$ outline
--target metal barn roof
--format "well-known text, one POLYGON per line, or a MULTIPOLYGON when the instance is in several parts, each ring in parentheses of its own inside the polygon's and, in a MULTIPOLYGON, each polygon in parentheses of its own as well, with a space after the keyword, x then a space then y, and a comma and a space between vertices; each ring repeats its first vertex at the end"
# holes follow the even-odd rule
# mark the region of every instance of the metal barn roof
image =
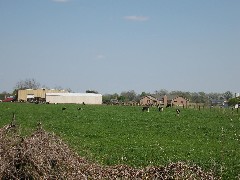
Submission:
POLYGON ((89 93, 46 93, 47 96, 91 96, 95 97, 102 96, 101 94, 89 93))

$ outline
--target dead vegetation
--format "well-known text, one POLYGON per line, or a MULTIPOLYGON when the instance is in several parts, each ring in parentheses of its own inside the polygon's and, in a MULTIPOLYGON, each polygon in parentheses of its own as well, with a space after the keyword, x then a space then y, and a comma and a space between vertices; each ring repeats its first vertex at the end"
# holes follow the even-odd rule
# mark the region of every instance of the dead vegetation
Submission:
POLYGON ((20 137, 17 127, 10 125, 0 128, 0 179, 79 179, 218 179, 210 172, 205 172, 198 166, 190 166, 187 164, 182 162, 172 163, 166 166, 153 167, 153 166, 140 169, 133 168, 125 165, 109 166, 102 166, 89 162, 83 158, 80 157, 69 148, 60 138, 53 134, 47 132, 40 127, 29 137, 25 138, 20 137))

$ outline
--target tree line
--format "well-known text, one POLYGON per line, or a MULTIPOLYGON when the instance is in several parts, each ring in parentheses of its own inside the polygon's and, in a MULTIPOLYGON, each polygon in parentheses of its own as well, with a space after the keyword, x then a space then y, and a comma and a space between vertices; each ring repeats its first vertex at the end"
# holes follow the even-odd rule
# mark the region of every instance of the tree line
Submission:
MULTIPOLYGON (((156 95, 160 96, 167 95, 167 96, 172 95, 181 96, 186 98, 190 100, 190 102, 195 103, 200 103, 208 105, 210 102, 210 100, 225 100, 229 102, 229 105, 233 105, 237 103, 239 103, 239 97, 235 98, 233 93, 231 91, 227 91, 223 93, 218 93, 214 92, 210 93, 200 92, 195 92, 173 91, 169 91, 165 89, 160 89, 162 90, 157 90, 152 93, 147 92, 143 92, 139 94, 137 94, 134 90, 124 91, 120 93, 104 94, 103 95, 103 103, 110 103, 114 100, 118 102, 123 102, 123 103, 132 101, 139 102, 139 100, 143 97, 147 95, 156 95)), ((35 89, 42 88, 51 89, 46 86, 41 84, 34 79, 24 79, 26 80, 21 80, 17 82, 15 87, 14 88, 15 90, 11 93, 5 91, 1 93, 0 94, 0 99, 4 99, 7 96, 16 96, 18 90, 27 89, 35 89)), ((53 88, 55 89, 64 90, 62 89, 69 91, 67 92, 71 92, 73 91, 69 88, 65 88, 65 89, 60 86, 53 88)), ((94 90, 86 90, 86 93, 98 93, 98 91, 94 90)))
POLYGON ((121 102, 125 102, 134 101, 139 102, 139 100, 143 97, 147 95, 155 95, 159 96, 168 95, 166 96, 172 95, 177 96, 181 96, 191 101, 189 102, 196 103, 201 103, 207 105, 209 104, 211 100, 222 100, 230 101, 231 99, 235 99, 233 93, 229 91, 227 91, 223 93, 212 93, 198 92, 194 92, 174 91, 170 91, 163 89, 151 93, 143 92, 139 94, 138 94, 133 90, 121 92, 120 94, 116 93, 111 94, 107 94, 103 95, 103 102, 107 103, 111 102, 112 99, 115 99, 121 102))

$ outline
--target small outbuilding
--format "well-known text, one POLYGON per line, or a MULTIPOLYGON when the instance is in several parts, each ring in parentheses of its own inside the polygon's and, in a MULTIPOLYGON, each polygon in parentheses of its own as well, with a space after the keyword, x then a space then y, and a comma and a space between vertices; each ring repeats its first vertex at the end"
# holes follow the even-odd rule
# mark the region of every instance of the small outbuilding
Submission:
POLYGON ((89 93, 46 93, 46 102, 52 104, 65 103, 82 104, 102 104, 102 96, 101 94, 89 93))

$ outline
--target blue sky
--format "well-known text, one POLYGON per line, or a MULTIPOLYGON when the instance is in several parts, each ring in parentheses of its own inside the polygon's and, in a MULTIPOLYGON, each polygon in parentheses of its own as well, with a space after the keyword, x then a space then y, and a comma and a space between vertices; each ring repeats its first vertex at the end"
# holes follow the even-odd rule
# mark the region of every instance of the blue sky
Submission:
POLYGON ((103 94, 134 90, 138 93, 144 92, 152 92, 156 90, 165 89, 171 91, 175 90, 195 92, 225 92, 229 90, 233 92, 240 92, 239 78, 240 56, 240 0, 128 0, 0 0, 0 92, 5 91, 11 92, 18 81, 33 78, 42 85, 52 88, 60 86, 64 88, 69 88, 76 92, 84 92, 89 89, 98 91, 103 94))

